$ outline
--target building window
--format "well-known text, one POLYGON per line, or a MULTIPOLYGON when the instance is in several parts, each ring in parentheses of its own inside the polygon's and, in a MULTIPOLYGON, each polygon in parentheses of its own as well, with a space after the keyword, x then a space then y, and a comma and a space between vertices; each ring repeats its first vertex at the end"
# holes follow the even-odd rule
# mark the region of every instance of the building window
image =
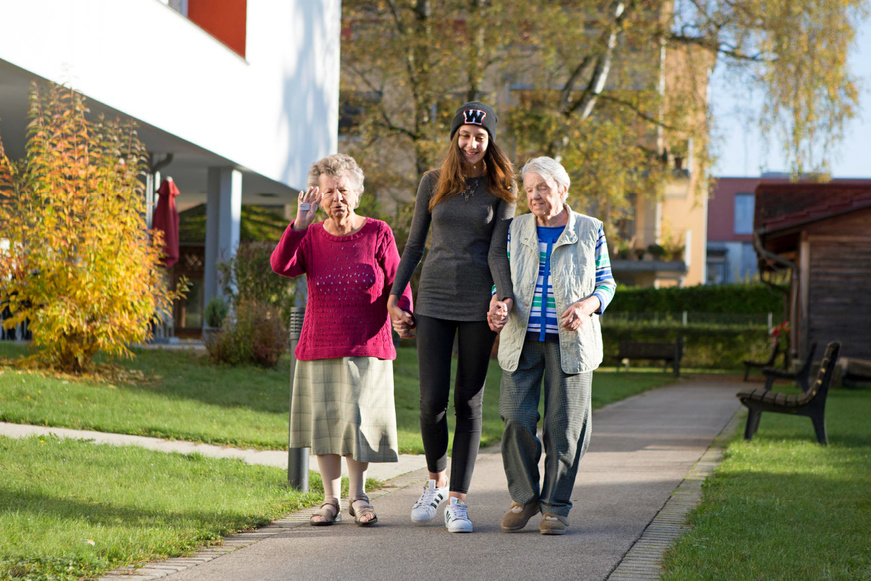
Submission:
MULTIPOLYGON (((620 208, 614 208, 615 213, 617 214, 614 223, 617 230, 616 235, 621 239, 628 241, 633 240, 636 236, 636 219, 637 197, 637 193, 629 193, 626 197, 626 204, 620 208)), ((598 208, 590 208, 590 215, 599 215, 598 208)))
POLYGON ((729 268, 728 251, 723 248, 715 248, 707 247, 706 284, 722 284, 730 282, 729 277, 729 268))
POLYGON ((755 194, 740 193, 735 195, 734 228, 734 234, 753 234, 755 194))

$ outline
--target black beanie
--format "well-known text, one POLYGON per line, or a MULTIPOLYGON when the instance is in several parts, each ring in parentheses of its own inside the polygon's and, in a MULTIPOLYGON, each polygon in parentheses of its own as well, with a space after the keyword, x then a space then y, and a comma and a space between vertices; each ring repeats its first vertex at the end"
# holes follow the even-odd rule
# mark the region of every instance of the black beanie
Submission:
POLYGON ((487 105, 477 101, 472 101, 461 106, 456 112, 451 124, 450 138, 452 139, 458 128, 463 125, 475 125, 480 126, 487 130, 491 140, 495 140, 496 136, 496 131, 497 117, 495 111, 487 105))

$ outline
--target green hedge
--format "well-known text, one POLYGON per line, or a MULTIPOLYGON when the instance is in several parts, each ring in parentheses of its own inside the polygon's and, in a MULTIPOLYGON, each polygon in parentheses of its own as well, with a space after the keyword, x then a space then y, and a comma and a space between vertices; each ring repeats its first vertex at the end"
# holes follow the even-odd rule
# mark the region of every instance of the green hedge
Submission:
MULTIPOLYGON (((603 318, 604 366, 616 366, 618 362, 616 357, 620 341, 653 342, 674 341, 677 336, 683 336, 684 353, 681 365, 687 367, 715 369, 743 369, 742 360, 765 360, 770 346, 767 329, 763 327, 727 327, 710 325, 649 324, 610 322, 603 318)), ((657 364, 644 362, 644 366, 657 364)))
POLYGON ((670 313, 686 311, 707 313, 754 314, 772 313, 777 317, 783 316, 785 294, 762 283, 753 284, 701 285, 681 288, 619 287, 613 300, 608 307, 608 312, 659 312, 670 313))

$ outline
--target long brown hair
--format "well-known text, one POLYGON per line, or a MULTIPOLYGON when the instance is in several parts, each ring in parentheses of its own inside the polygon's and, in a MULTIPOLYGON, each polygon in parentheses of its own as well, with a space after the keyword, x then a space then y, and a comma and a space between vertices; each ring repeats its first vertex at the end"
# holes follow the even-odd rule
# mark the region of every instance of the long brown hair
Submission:
MULTIPOLYGON (((460 131, 456 131, 448 149, 443 156, 441 163, 435 195, 431 199, 429 205, 430 213, 438 203, 446 201, 464 191, 466 187, 466 179, 462 172, 465 161, 462 159, 458 143, 460 131)), ((509 203, 515 203, 517 198, 513 185, 515 177, 513 164, 493 139, 489 139, 484 158, 490 193, 509 203)))

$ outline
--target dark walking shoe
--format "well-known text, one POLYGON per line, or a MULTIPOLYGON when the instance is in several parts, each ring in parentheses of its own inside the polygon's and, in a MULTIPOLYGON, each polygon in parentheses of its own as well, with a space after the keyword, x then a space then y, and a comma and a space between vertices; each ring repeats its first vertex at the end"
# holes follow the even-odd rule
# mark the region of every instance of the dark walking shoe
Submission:
POLYGON ((513 532, 518 531, 524 528, 532 516, 538 514, 539 510, 539 505, 536 500, 525 505, 514 501, 512 501, 510 509, 503 517, 501 523, 502 530, 506 532, 513 532))

